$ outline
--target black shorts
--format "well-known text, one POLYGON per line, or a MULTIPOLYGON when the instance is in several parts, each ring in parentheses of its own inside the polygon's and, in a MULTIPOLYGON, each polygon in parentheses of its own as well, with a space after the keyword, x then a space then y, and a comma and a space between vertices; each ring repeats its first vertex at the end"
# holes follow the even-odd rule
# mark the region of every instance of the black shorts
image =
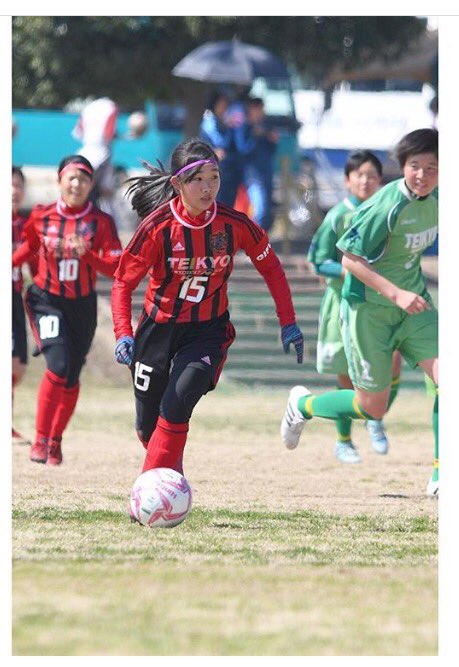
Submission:
POLYGON ((167 377, 172 369, 192 363, 198 364, 208 373, 211 383, 211 390, 215 388, 227 357, 227 351, 235 338, 235 332, 234 327, 230 321, 228 312, 213 320, 202 322, 163 324, 155 323, 144 311, 135 334, 135 346, 133 364, 131 368, 135 390, 145 394, 144 388, 148 374, 167 377))
POLYGON ((43 352, 47 359, 48 367, 60 376, 64 371, 58 370, 48 363, 52 359, 52 364, 61 367, 66 366, 65 375, 70 375, 73 381, 78 377, 92 342, 97 324, 97 296, 95 292, 87 296, 70 299, 54 295, 33 284, 28 288, 26 295, 26 306, 32 330, 39 352, 43 352), (56 347, 62 351, 56 354, 56 347))
POLYGON ((27 339, 25 313, 22 293, 13 289, 12 294, 12 356, 18 358, 23 364, 27 364, 28 359, 27 350, 27 339))
POLYGON ((214 320, 203 322, 164 324, 157 324, 143 312, 135 336, 134 360, 131 367, 136 403, 136 428, 143 433, 144 439, 148 441, 159 414, 170 421, 181 423, 188 420, 196 403, 202 395, 215 388, 227 357, 227 352, 235 337, 235 331, 227 313, 214 320))

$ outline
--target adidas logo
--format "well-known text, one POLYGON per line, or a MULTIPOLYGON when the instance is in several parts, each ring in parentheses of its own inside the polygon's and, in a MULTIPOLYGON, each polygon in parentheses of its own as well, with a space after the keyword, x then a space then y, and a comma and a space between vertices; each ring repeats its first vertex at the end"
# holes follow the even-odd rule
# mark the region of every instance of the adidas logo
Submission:
POLYGON ((180 241, 179 240, 173 248, 174 251, 181 251, 185 249, 183 245, 182 245, 180 241))
POLYGON ((211 365, 211 362, 209 356, 206 356, 200 359, 206 363, 206 364, 211 365))

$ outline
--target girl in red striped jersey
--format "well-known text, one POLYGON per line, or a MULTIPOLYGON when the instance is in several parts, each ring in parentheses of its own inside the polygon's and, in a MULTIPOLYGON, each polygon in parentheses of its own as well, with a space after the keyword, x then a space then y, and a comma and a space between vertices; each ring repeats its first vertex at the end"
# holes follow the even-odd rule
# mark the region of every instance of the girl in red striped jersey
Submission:
POLYGON ((97 272, 112 277, 121 253, 121 245, 113 219, 93 206, 89 199, 93 181, 93 168, 89 161, 79 155, 71 155, 62 160, 58 169, 60 197, 54 204, 34 207, 24 227, 24 242, 13 254, 13 266, 18 267, 38 252, 38 268, 26 295, 26 305, 32 329, 39 351, 44 354, 47 367, 39 388, 36 421, 36 437, 30 451, 30 460, 57 466, 62 462, 62 435, 75 409, 79 393, 79 377, 94 336, 97 320, 97 298, 95 289, 97 272))
POLYGON ((134 386, 137 434, 147 451, 143 470, 167 466, 182 472, 182 458, 192 411, 202 396, 215 388, 235 335, 228 313, 227 283, 233 267, 234 254, 243 249, 265 280, 275 303, 284 349, 287 353, 291 343, 295 346, 298 363, 303 361, 303 336, 296 324, 290 291, 284 272, 264 230, 245 215, 217 201, 220 179, 218 159, 211 147, 199 139, 191 139, 177 146, 172 155, 170 170, 145 163, 149 170, 148 175, 133 179, 129 191, 132 196, 132 206, 143 220, 121 256, 112 290, 112 310, 116 340, 115 355, 117 361, 130 367, 134 386), (131 323, 131 296, 148 272, 149 278, 144 300, 144 309, 134 336, 131 323))
MULTIPOLYGON (((26 371, 28 358, 26 324, 23 300, 23 276, 20 267, 15 267, 12 272, 12 398, 14 403, 15 388, 23 378, 26 371)), ((22 243, 22 235, 25 219, 21 216, 20 211, 25 196, 25 177, 20 167, 12 166, 12 252, 22 243)), ((13 427, 12 432, 13 442, 20 444, 32 444, 13 427)), ((30 270, 33 274, 35 261, 30 260, 29 265, 30 270)))

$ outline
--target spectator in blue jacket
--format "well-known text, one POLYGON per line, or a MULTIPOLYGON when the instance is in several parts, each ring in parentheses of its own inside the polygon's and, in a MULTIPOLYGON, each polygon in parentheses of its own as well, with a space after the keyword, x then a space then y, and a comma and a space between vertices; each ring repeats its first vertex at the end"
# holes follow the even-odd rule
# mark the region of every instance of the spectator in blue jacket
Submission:
POLYGON ((252 208, 251 216, 261 227, 267 231, 271 228, 273 221, 272 200, 274 159, 279 136, 275 131, 270 128, 266 121, 264 103, 261 98, 249 98, 246 105, 246 123, 234 129, 236 147, 242 158, 242 180, 247 192, 252 208))
POLYGON ((229 98, 224 92, 216 91, 212 96, 204 113, 200 126, 200 137, 213 148, 220 161, 219 166, 221 183, 218 198, 223 203, 229 206, 233 206, 239 185, 242 181, 241 162, 235 144, 234 129, 228 124, 227 113, 229 105, 229 98))

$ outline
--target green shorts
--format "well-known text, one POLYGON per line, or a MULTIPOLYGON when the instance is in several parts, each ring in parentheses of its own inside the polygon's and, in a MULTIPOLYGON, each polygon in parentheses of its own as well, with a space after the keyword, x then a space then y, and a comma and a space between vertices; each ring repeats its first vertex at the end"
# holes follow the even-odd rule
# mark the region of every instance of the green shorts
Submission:
POLYGON ((317 371, 322 374, 339 374, 348 375, 348 367, 340 327, 340 306, 341 296, 340 291, 327 287, 322 299, 320 308, 317 350, 317 371))
POLYGON ((438 313, 431 301, 431 309, 418 314, 411 315, 397 307, 387 307, 367 302, 358 303, 350 305, 346 300, 341 301, 341 329, 349 370, 349 375, 355 387, 371 392, 378 392, 384 390, 391 384, 392 374, 392 354, 397 349, 412 368, 416 367, 421 361, 438 357, 438 313))

